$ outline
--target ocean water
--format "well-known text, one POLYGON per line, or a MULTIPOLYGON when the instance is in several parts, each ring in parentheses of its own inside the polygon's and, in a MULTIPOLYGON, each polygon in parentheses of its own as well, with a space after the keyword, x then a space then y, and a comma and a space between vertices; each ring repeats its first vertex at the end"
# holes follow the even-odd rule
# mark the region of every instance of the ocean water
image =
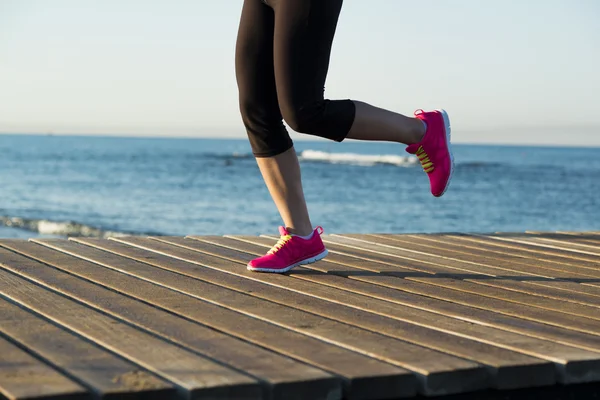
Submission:
MULTIPOLYGON (((247 234, 276 233, 281 221, 263 182, 246 140, 89 137, 60 136, 0 135, 0 237, 27 237, 104 236, 127 234, 185 235, 192 234, 247 234)), ((306 196, 313 223, 324 227, 326 233, 482 232, 540 230, 600 230, 600 148, 576 148, 454 145, 456 168, 450 189, 441 199, 430 196, 427 177, 414 158, 405 153, 401 145, 348 141, 343 143, 298 141, 295 146, 301 161, 306 196)))

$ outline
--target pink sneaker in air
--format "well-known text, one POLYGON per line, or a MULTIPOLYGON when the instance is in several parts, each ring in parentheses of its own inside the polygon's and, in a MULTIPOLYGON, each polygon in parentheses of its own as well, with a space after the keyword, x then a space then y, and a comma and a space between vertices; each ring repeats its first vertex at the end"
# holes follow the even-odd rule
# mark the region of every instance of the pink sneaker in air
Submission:
POLYGON ((416 154, 429 178, 430 182, 431 192, 434 196, 439 197, 443 195, 449 187, 454 167, 454 161, 452 153, 450 140, 451 136, 451 130, 448 115, 445 110, 437 110, 430 112, 425 112, 422 110, 415 111, 415 117, 423 121, 427 124, 427 130, 421 142, 409 145, 405 150, 411 154, 416 154))
POLYGON ((250 261, 247 266, 248 270, 260 272, 268 272, 281 273, 286 272, 299 265, 308 264, 315 262, 325 257, 328 253, 320 237, 323 232, 322 227, 318 227, 314 230, 311 239, 304 239, 298 236, 292 235, 283 227, 279 227, 279 231, 281 236, 279 240, 266 255, 250 261))

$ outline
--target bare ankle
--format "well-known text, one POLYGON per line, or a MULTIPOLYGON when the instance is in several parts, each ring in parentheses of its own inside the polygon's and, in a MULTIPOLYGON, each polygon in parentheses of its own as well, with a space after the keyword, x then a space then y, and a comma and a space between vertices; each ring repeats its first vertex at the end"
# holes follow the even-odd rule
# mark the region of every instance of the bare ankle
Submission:
POLYGON ((426 124, 421 120, 417 118, 414 118, 413 128, 411 133, 412 135, 412 139, 411 143, 407 143, 410 144, 417 143, 421 142, 426 132, 426 124))
POLYGON ((287 231, 291 234, 299 236, 306 236, 310 235, 313 231, 312 227, 304 227, 298 228, 286 227, 287 231))

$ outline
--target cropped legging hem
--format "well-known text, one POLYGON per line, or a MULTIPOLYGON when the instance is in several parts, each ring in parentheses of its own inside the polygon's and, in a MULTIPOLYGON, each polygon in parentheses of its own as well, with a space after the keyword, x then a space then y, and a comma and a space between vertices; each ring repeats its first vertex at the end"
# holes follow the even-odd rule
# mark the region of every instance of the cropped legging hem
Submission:
POLYGON ((287 151, 293 147, 294 145, 292 141, 290 139, 290 142, 285 146, 278 148, 274 148, 270 150, 263 152, 258 152, 253 149, 252 153, 254 157, 258 158, 262 158, 273 157, 283 153, 287 151))
MULTIPOLYGON (((342 142, 347 136, 353 124, 356 110, 355 103, 350 100, 334 100, 341 104, 338 105, 344 108, 340 111, 344 114, 344 118, 339 120, 336 125, 325 131, 320 135, 315 135, 338 142, 342 142)), ((252 145, 253 141, 255 143, 257 137, 249 134, 253 155, 258 158, 273 157, 285 152, 294 146, 294 144, 287 131, 283 128, 284 131, 279 136, 286 141, 274 141, 266 146, 266 143, 261 147, 269 149, 265 151, 255 150, 262 144, 252 145)), ((247 127, 247 133, 251 131, 247 127)))

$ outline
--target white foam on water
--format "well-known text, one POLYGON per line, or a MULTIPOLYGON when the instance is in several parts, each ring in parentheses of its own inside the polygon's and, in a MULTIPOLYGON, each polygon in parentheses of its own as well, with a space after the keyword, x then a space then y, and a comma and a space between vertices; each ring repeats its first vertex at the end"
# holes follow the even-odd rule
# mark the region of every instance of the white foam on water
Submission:
POLYGON ((300 161, 312 161, 325 162, 337 164, 348 164, 364 166, 373 166, 379 164, 385 164, 405 167, 414 165, 418 163, 418 159, 413 156, 387 155, 370 155, 351 153, 332 153, 314 150, 303 150, 300 155, 300 161))
POLYGON ((34 232, 44 235, 51 235, 75 237, 89 237, 104 238, 120 236, 135 235, 137 233, 131 233, 112 231, 70 221, 54 221, 42 219, 31 219, 16 217, 0 216, 0 225, 13 228, 17 228, 34 232))

